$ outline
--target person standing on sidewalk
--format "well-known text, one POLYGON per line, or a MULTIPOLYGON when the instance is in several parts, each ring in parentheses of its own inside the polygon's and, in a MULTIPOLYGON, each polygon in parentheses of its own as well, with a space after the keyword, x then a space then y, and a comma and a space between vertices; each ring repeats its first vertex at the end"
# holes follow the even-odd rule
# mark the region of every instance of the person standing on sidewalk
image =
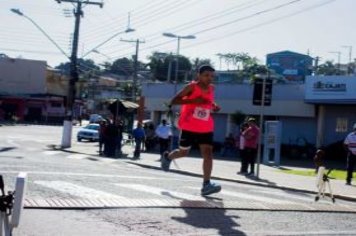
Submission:
POLYGON ((344 144, 348 152, 347 157, 347 170, 346 185, 351 185, 352 177, 356 162, 356 122, 353 126, 353 131, 347 135, 344 141, 344 144))
POLYGON ((169 150, 170 142, 172 135, 172 131, 170 126, 168 125, 166 120, 164 119, 162 119, 162 121, 160 125, 156 128, 155 133, 159 139, 160 151, 160 155, 162 156, 164 152, 169 150))
POLYGON ((140 123, 137 123, 137 127, 133 130, 133 137, 135 142, 134 159, 139 159, 140 157, 141 150, 141 146, 145 139, 145 132, 143 128, 142 123, 138 122, 140 123))
POLYGON ((179 148, 170 152, 164 152, 161 161, 161 166, 164 171, 169 171, 171 161, 174 159, 183 157, 187 155, 193 143, 197 143, 199 146, 201 154, 203 158, 203 185, 201 191, 201 195, 207 195, 219 192, 221 191, 221 186, 210 181, 213 164, 213 143, 214 121, 211 112, 215 112, 220 110, 220 108, 214 101, 214 87, 212 84, 215 70, 209 65, 202 65, 199 69, 196 81, 193 81, 176 94, 171 101, 169 106, 176 105, 181 105, 181 110, 178 125, 181 131, 180 135, 179 148))
POLYGON ((256 124, 256 120, 253 118, 249 118, 247 122, 248 122, 248 127, 247 129, 243 131, 242 136, 244 137, 245 141, 245 146, 244 144, 245 149, 245 153, 248 164, 249 167, 250 165, 250 172, 247 173, 248 176, 252 176, 255 174, 254 171, 255 163, 257 154, 258 142, 260 131, 256 124))
POLYGON ((241 126, 240 130, 239 143, 239 152, 241 160, 241 164, 240 171, 237 173, 244 175, 248 173, 248 165, 249 163, 246 155, 245 148, 245 139, 243 135, 243 132, 249 127, 248 123, 243 123, 241 126))

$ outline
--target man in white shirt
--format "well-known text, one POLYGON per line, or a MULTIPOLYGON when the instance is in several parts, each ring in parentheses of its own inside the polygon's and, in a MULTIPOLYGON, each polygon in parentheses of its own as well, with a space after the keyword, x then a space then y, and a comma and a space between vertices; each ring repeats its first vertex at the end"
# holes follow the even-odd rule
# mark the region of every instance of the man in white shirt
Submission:
POLYGON ((162 119, 162 121, 160 125, 156 128, 155 132, 159 139, 160 149, 160 151, 161 157, 164 152, 169 150, 170 142, 172 135, 172 133, 171 126, 166 123, 168 122, 164 119, 162 119))
POLYGON ((347 159, 347 174, 346 183, 347 185, 351 185, 351 182, 354 169, 356 162, 356 122, 353 126, 353 132, 349 133, 345 139, 344 142, 344 144, 348 152, 347 159))

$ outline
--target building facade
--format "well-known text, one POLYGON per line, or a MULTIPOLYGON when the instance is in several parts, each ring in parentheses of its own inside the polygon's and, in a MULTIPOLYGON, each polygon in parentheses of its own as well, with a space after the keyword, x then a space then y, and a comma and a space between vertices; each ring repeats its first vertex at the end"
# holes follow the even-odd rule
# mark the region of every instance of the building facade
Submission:
POLYGON ((309 76, 306 78, 305 89, 305 103, 312 104, 316 107, 317 115, 317 125, 316 142, 318 146, 323 146, 334 142, 343 140, 345 137, 352 129, 353 124, 356 123, 356 76, 309 76))
MULTIPOLYGON (((287 144, 296 144, 303 145, 306 143, 315 144, 316 122, 316 117, 315 106, 304 102, 304 84, 274 84, 273 89, 271 106, 263 108, 263 112, 266 120, 278 120, 282 122, 283 129, 282 134, 282 143, 287 144)), ((226 83, 215 85, 215 96, 216 101, 221 107, 221 111, 214 114, 215 124, 214 138, 216 142, 223 142, 224 138, 230 133, 237 133, 238 127, 232 121, 232 115, 238 111, 248 116, 260 117, 261 107, 252 105, 253 86, 249 84, 230 84, 226 83)), ((161 118, 165 116, 167 112, 167 104, 175 93, 182 88, 182 85, 151 83, 145 83, 142 91, 145 98, 145 110, 151 112, 151 118, 157 125, 161 118)))
POLYGON ((267 62, 266 60, 267 67, 273 70, 278 74, 284 76, 284 78, 290 81, 304 81, 305 77, 312 74, 313 62, 313 58, 307 55, 289 51, 282 51, 274 53, 267 54, 267 62))

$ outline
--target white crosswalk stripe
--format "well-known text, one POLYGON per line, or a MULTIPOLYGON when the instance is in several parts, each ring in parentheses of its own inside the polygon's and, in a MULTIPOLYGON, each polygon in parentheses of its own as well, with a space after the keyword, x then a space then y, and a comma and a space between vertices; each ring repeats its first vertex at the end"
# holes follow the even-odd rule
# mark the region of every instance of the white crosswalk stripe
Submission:
POLYGON ((145 185, 137 184, 115 184, 115 185, 126 188, 133 189, 133 190, 145 192, 161 196, 166 196, 172 198, 188 200, 193 200, 191 201, 200 200, 206 200, 203 197, 185 193, 180 192, 172 191, 166 189, 155 187, 145 185))
POLYGON ((49 156, 56 155, 62 153, 61 151, 55 151, 49 150, 51 151, 45 151, 42 153, 49 156))
POLYGON ((83 154, 69 154, 71 155, 67 155, 66 158, 71 159, 85 159, 91 156, 83 154))
MULTIPOLYGON (((231 191, 226 190, 222 189, 222 191, 218 194, 227 196, 234 197, 241 199, 245 199, 253 201, 257 201, 269 203, 278 204, 291 204, 294 202, 284 200, 280 200, 277 198, 268 197, 258 196, 251 194, 244 193, 231 191)), ((190 187, 188 188, 195 189, 199 189, 196 187, 190 187)))
POLYGON ((118 195, 109 193, 102 191, 78 185, 63 181, 35 181, 35 184, 41 185, 45 187, 49 188, 65 193, 78 197, 91 199, 100 198, 126 199, 127 198, 118 195))

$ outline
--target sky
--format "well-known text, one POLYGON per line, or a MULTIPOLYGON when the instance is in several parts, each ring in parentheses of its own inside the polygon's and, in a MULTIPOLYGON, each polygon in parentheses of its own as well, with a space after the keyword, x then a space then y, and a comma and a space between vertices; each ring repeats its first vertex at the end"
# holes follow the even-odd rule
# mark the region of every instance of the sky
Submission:
MULTIPOLYGON (((178 39, 163 37, 162 33, 171 33, 181 36, 194 35, 196 39, 181 39, 179 54, 192 58, 211 59, 217 69, 228 69, 228 65, 223 60, 219 60, 218 53, 246 53, 259 59, 260 63, 265 64, 266 54, 286 50, 321 57, 321 64, 329 59, 337 63, 339 51, 341 63, 348 63, 351 46, 354 52, 352 58, 356 57, 356 0, 350 0, 128 0, 90 0, 94 2, 104 2, 103 9, 96 5, 83 5, 84 18, 81 18, 78 57, 88 54, 83 58, 94 60, 98 64, 124 57, 131 57, 135 52, 135 43, 125 42, 120 40, 139 40, 144 42, 139 45, 139 60, 145 61, 154 51, 177 54, 178 39), (124 33, 128 26, 136 31, 124 33), (87 53, 96 48, 96 52, 87 53)), ((59 3, 54 0, 0 0, 0 52, 12 57, 47 61, 50 66, 56 66, 62 62, 68 62, 71 51, 71 40, 74 28, 73 4, 68 2, 59 3), (9 10, 13 8, 20 9, 28 18, 17 15, 9 10), (60 50, 34 25, 36 24, 59 46, 60 50)), ((229 70, 234 68, 229 64, 229 70)))

